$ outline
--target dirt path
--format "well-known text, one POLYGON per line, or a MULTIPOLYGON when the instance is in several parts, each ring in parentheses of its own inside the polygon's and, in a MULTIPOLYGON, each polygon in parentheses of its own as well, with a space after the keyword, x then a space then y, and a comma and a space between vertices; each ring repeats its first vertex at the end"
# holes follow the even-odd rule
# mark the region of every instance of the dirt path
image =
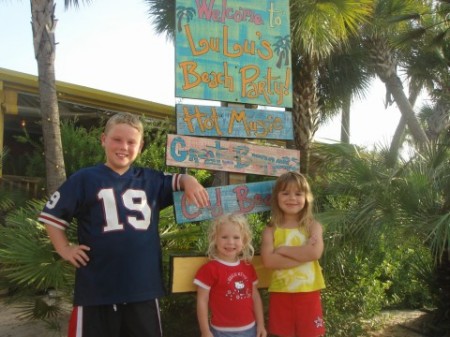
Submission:
MULTIPOLYGON (((5 305, 4 300, 0 297, 0 337, 62 337, 67 335, 67 325, 69 314, 61 319, 62 331, 49 330, 45 323, 37 321, 26 321, 18 319, 17 315, 18 311, 17 308, 5 305)), ((385 312, 370 323, 370 337, 426 337, 419 333, 420 329, 421 319, 425 316, 425 312, 417 311, 393 311, 385 312)))
POLYGON ((36 321, 20 320, 18 317, 18 309, 4 304, 4 300, 0 298, 0 337, 58 337, 67 336, 67 324, 69 315, 63 318, 61 324, 62 330, 60 331, 51 330, 44 322, 36 321))
POLYGON ((426 314, 425 312, 417 310, 412 310, 410 311, 389 311, 385 312, 376 319, 371 322, 374 328, 370 333, 369 336, 374 337, 426 337, 421 332, 421 326, 426 314))

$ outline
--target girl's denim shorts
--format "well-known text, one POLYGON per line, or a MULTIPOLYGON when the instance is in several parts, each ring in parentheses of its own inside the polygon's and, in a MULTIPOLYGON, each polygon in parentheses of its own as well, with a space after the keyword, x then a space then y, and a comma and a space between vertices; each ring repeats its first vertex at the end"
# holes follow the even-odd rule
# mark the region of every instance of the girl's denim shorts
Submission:
POLYGON ((214 337, 256 337, 256 323, 255 325, 247 330, 239 331, 221 331, 217 330, 212 327, 211 326, 211 330, 212 332, 214 337))

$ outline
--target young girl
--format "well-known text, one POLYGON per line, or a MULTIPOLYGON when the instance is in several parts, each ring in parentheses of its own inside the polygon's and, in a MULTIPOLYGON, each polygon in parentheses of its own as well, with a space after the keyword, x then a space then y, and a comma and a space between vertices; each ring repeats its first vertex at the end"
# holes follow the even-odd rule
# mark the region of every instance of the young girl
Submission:
POLYGON ((271 281, 268 290, 270 294, 269 299, 269 318, 268 329, 269 333, 281 337, 316 337, 325 335, 325 330, 322 312, 320 292, 325 286, 321 268, 318 261, 322 254, 324 246, 322 235, 322 226, 314 218, 312 212, 313 197, 308 182, 304 176, 296 172, 288 172, 278 178, 273 189, 272 198, 272 219, 264 231, 262 238, 261 255, 264 266, 273 270, 271 281))
POLYGON ((256 272, 250 261, 253 257, 254 251, 251 243, 252 237, 246 218, 242 215, 235 214, 231 215, 224 215, 214 220, 210 226, 208 238, 209 242, 208 255, 211 260, 201 267, 195 277, 194 282, 197 286, 197 315, 202 337, 266 337, 267 335, 264 324, 262 301, 256 285, 258 281, 256 272), (211 322, 208 318, 209 309, 211 313, 211 322))

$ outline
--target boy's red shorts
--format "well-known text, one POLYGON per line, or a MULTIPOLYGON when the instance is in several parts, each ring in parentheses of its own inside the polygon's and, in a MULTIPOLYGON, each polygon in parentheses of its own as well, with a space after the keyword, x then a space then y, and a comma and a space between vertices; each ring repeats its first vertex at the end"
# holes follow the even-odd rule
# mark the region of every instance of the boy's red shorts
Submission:
POLYGON ((271 292, 269 299, 269 316, 268 329, 271 334, 284 337, 317 337, 325 335, 325 328, 322 311, 320 291, 300 293, 287 293, 271 292))

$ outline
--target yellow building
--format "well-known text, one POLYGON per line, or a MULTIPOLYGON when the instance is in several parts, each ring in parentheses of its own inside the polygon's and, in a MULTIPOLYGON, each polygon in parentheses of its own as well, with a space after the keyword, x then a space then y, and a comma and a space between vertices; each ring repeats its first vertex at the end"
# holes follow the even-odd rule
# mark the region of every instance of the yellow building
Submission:
MULTIPOLYGON (((41 119, 38 80, 37 76, 0 68, 0 150, 8 147, 10 157, 22 156, 25 149, 21 145, 14 141, 14 136, 22 134, 24 126, 30 136, 36 139, 43 135, 39 123, 41 119)), ((174 107, 131 97, 112 93, 59 81, 55 81, 58 95, 59 112, 62 119, 76 117, 80 124, 88 126, 93 124, 98 118, 117 112, 128 112, 154 119, 175 119, 175 112, 174 107)), ((35 183, 40 178, 20 177, 7 170, 8 165, 4 165, 2 180, 2 185, 17 185, 24 186, 34 194, 35 183)))

